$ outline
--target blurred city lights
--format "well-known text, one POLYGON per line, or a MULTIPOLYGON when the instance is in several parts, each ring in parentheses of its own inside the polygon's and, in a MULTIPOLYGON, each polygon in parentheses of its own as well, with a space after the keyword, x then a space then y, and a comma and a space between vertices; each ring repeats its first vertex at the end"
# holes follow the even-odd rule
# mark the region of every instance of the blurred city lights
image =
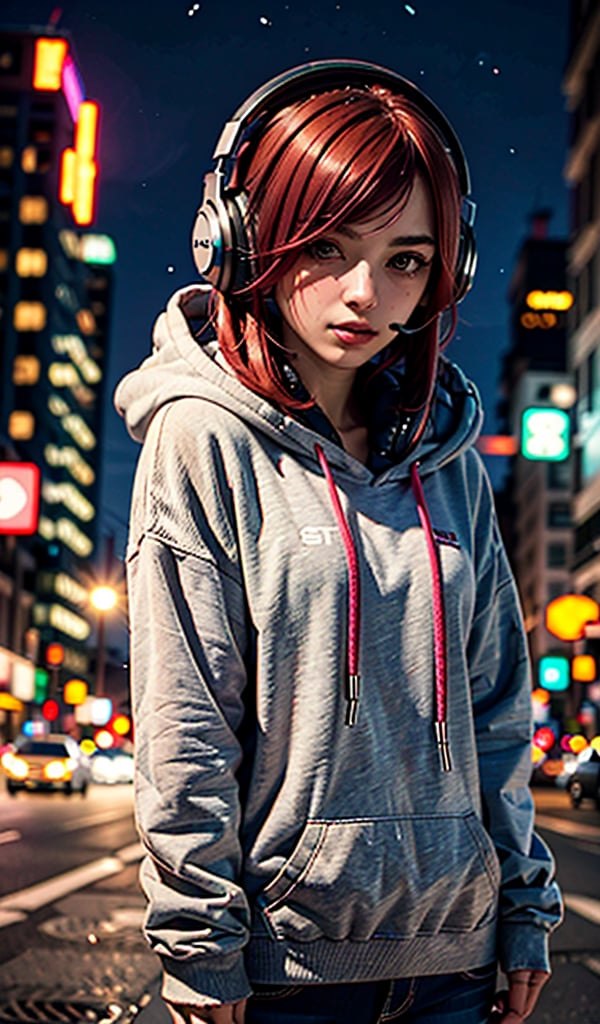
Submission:
POLYGON ((112 714, 112 701, 108 698, 102 697, 98 697, 93 700, 91 707, 91 724, 98 726, 105 726, 109 721, 112 714))
POLYGON ((124 736, 129 732, 131 724, 129 717, 122 714, 116 716, 110 724, 113 732, 120 736, 124 736))
POLYGON ((571 674, 573 679, 582 682, 594 682, 596 678, 596 659, 591 655, 577 655, 572 659, 571 668, 571 674))
POLYGON ((53 699, 47 699, 42 706, 42 714, 43 718, 50 722, 54 722, 58 719, 60 712, 60 708, 58 702, 53 699))
POLYGON ((550 727, 544 726, 536 731, 533 738, 533 742, 537 747, 546 752, 552 748, 555 742, 555 735, 553 731, 550 727))
POLYGON ((75 706, 83 704, 87 697, 88 693, 88 685, 84 680, 78 679, 71 679, 66 682, 63 693, 63 698, 66 703, 75 706))
POLYGON ((112 735, 107 729, 103 729, 96 732, 94 739, 97 747, 103 750, 109 749, 113 746, 114 740, 112 735))
POLYGON ((600 607, 596 601, 584 595, 574 594, 568 594, 557 598, 549 603, 546 608, 546 629, 560 640, 571 641, 582 639, 585 634, 585 627, 588 623, 597 622, 600 616, 600 607))
POLYGON ((539 687, 532 691, 532 700, 539 704, 548 705, 551 699, 550 694, 543 688, 539 687))
POLYGON ((532 744, 531 751, 531 760, 534 765, 540 764, 546 757, 546 753, 539 747, 536 744, 532 744))
POLYGON ((573 753, 578 754, 587 748, 588 742, 586 738, 582 735, 575 735, 570 738, 569 744, 570 748, 573 753))

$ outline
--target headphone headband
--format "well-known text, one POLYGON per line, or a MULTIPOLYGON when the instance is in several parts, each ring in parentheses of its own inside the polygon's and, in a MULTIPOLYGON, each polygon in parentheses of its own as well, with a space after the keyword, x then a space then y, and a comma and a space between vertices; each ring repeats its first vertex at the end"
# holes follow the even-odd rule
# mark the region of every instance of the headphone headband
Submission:
POLYGON ((391 92, 409 100, 432 125, 455 168, 462 198, 461 227, 458 259, 455 271, 455 302, 460 302, 471 286, 476 267, 477 257, 473 226, 477 206, 470 198, 471 185, 469 170, 462 146, 451 125, 435 103, 413 83, 387 68, 359 60, 333 59, 312 62, 290 69, 271 79, 256 90, 242 103, 223 127, 213 153, 215 168, 205 176, 203 198, 192 230, 192 252, 197 271, 223 294, 245 288, 254 279, 253 247, 246 221, 247 195, 227 183, 235 179, 235 174, 226 174, 226 163, 235 166, 238 146, 253 124, 258 132, 260 122, 299 99, 336 89, 359 88, 374 84, 389 88, 391 92))
POLYGON ((269 80, 252 93, 238 108, 223 128, 213 153, 213 160, 231 158, 242 134, 250 123, 263 115, 283 108, 311 93, 318 94, 332 89, 375 84, 381 85, 411 100, 433 124, 450 154, 456 169, 462 196, 469 197, 471 189, 470 175, 463 148, 449 121, 433 101, 416 85, 393 71, 372 63, 355 60, 332 59, 311 62, 292 68, 269 80))

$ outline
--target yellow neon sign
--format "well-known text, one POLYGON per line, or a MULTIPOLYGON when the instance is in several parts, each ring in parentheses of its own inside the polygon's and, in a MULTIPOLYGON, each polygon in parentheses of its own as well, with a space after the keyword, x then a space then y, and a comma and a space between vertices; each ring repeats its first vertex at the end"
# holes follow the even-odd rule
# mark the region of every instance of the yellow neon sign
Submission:
POLYGON ((60 38, 45 38, 41 37, 36 40, 34 55, 33 78, 33 89, 40 91, 59 91, 61 87, 63 63, 67 54, 68 46, 67 40, 60 38))
POLYGON ((546 330, 554 328, 557 325, 558 319, 555 313, 551 312, 526 312, 520 315, 520 322, 523 327, 529 330, 538 329, 546 330))
POLYGON ((97 147, 98 133, 99 108, 97 103, 85 100, 79 104, 75 136, 75 147, 63 150, 59 187, 59 198, 63 204, 71 206, 75 222, 82 227, 92 223, 95 211, 96 183, 98 167, 95 159, 97 147))
POLYGON ((572 293, 566 290, 560 291, 554 291, 532 290, 526 295, 526 303, 529 308, 535 310, 553 310, 561 312, 567 311, 573 305, 574 299, 572 293))

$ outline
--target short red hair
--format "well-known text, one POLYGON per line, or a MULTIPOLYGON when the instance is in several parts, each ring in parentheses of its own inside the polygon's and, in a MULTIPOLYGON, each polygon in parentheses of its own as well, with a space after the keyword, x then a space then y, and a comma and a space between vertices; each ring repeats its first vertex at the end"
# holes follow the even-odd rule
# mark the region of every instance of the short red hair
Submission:
POLYGON ((425 405, 437 359, 438 331, 435 315, 453 304, 454 277, 459 241, 461 196, 456 170, 440 135, 422 111, 407 98, 377 85, 363 88, 349 87, 309 96, 277 112, 260 131, 258 142, 250 141, 247 160, 240 156, 238 172, 249 201, 249 216, 259 274, 245 290, 218 298, 216 322, 221 350, 237 376, 253 390, 289 410, 299 406, 282 383, 272 351, 279 340, 273 337, 267 299, 307 243, 345 223, 357 224, 409 197, 417 174, 421 175, 430 191, 435 216, 436 254, 421 313, 424 328, 415 334, 397 338, 386 365, 404 358, 411 399, 406 409, 418 409, 425 405))

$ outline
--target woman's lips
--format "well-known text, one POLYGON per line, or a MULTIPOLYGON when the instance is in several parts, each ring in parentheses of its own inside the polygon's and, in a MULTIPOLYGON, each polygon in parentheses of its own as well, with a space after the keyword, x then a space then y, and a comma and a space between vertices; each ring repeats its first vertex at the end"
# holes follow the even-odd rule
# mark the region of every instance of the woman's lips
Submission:
POLYGON ((352 327, 349 325, 333 325, 332 330, 337 339, 346 345, 364 345, 373 340, 376 336, 377 332, 367 327, 352 327))

